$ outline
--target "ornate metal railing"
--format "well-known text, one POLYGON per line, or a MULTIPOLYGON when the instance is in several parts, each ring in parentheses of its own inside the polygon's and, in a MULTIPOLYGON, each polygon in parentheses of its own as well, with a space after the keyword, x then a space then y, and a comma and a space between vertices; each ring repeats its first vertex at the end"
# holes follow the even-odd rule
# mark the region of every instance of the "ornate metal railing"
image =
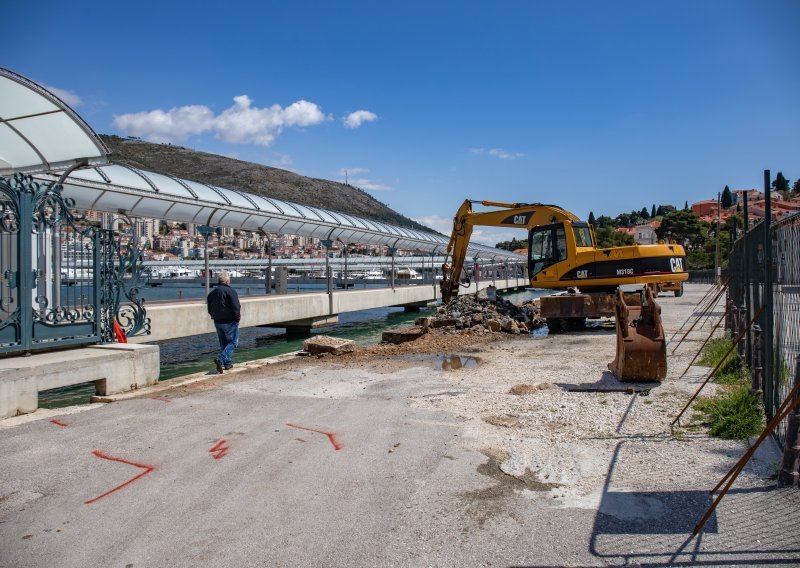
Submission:
POLYGON ((63 198, 59 183, 42 184, 25 175, 17 174, 11 179, 0 176, 0 353, 32 352, 61 346, 111 342, 115 340, 114 319, 127 336, 149 333, 149 323, 143 301, 138 298, 137 284, 141 275, 141 250, 134 237, 84 223, 72 214, 73 201, 63 198))

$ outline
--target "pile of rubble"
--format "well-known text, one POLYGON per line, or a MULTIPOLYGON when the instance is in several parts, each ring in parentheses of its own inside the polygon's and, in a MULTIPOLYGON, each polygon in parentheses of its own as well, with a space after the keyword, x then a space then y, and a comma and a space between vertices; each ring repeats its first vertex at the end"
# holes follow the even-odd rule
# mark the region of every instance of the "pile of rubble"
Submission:
POLYGON ((540 318, 539 300, 533 300, 517 305, 507 300, 498 298, 492 302, 484 296, 477 298, 473 295, 463 295, 455 298, 445 305, 438 308, 436 314, 428 318, 420 318, 420 320, 429 319, 428 326, 433 329, 444 328, 448 331, 457 332, 463 330, 469 330, 476 333, 503 332, 514 334, 528 333, 535 328, 545 324, 544 320, 540 318))
POLYGON ((536 299, 517 305, 502 299, 491 301, 484 296, 476 298, 473 294, 455 298, 445 305, 439 307, 434 315, 418 318, 413 326, 408 326, 385 331, 382 338, 384 342, 399 343, 415 340, 422 335, 432 332, 453 334, 467 332, 475 334, 484 334, 502 332, 513 334, 529 333, 534 329, 546 323, 540 316, 539 303, 536 299))

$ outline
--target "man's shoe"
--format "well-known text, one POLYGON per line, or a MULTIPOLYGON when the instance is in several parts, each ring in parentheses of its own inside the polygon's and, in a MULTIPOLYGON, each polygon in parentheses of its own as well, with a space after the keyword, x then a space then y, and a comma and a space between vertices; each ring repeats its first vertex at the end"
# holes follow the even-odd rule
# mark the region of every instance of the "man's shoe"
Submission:
POLYGON ((224 367, 224 370, 229 370, 233 368, 233 367, 232 363, 231 365, 227 366, 224 367))
POLYGON ((224 368, 222 362, 217 358, 215 358, 214 361, 216 369, 219 374, 221 374, 224 372, 224 368))

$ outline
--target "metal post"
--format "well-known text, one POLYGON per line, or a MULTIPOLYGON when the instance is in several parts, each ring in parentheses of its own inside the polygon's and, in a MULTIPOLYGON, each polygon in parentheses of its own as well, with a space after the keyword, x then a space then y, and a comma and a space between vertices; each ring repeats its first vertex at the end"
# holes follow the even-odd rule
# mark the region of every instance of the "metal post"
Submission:
POLYGON ((325 267, 326 287, 327 293, 330 297, 332 293, 331 276, 331 272, 329 260, 329 249, 332 245, 333 241, 329 239, 324 239, 320 241, 322 245, 325 249, 325 267))
POLYGON ((720 192, 718 192, 717 207, 716 241, 715 258, 715 283, 718 287, 720 284, 720 274, 721 270, 720 255, 720 232, 721 198, 720 192))
MULTIPOLYGON (((746 322, 751 318, 752 304, 751 274, 750 271, 750 242, 749 227, 748 204, 748 197, 747 192, 744 192, 743 197, 744 204, 743 211, 744 218, 743 225, 744 232, 743 236, 744 276, 743 282, 744 288, 744 295, 746 315, 746 322)), ((752 344, 751 333, 747 333, 745 338, 746 342, 746 361, 748 365, 752 365, 752 344)))
POLYGON ((32 309, 32 293, 34 277, 34 271, 32 266, 32 238, 33 232, 32 197, 30 193, 19 191, 18 246, 19 253, 18 292, 18 303, 20 311, 19 321, 20 325, 21 346, 26 356, 30 354, 32 343, 33 322, 32 309))
MULTIPOLYGON (((92 271, 93 277, 93 302, 95 319, 94 324, 95 329, 94 332, 101 342, 103 341, 103 330, 101 329, 103 318, 103 310, 112 306, 102 306, 101 289, 105 275, 101 273, 102 264, 101 252, 105 246, 111 246, 111 243, 104 243, 104 238, 103 231, 96 231, 93 235, 93 244, 92 259, 93 267, 92 271)), ((108 313, 109 319, 108 324, 111 328, 109 335, 113 335, 113 323, 117 315, 116 313, 108 313)), ((113 241, 113 231, 108 231, 107 238, 113 241)), ((81 301, 80 305, 82 309, 85 302, 81 301)))
POLYGON ((266 238, 266 249, 268 260, 268 264, 267 273, 265 279, 266 293, 271 295, 272 285, 272 276, 273 272, 272 261, 272 247, 271 238, 267 233, 266 238))
MULTIPOLYGON (((764 316, 764 357, 763 361, 764 373, 764 381, 768 383, 772 399, 771 408, 777 408, 781 401, 777 398, 779 393, 774 381, 773 372, 773 358, 774 354, 773 335, 773 315, 772 256, 771 213, 771 197, 770 170, 764 170, 765 203, 764 248, 764 296, 762 300, 765 307, 764 316)), ((765 382, 765 393, 767 392, 765 382)))
POLYGON ((762 342, 762 333, 760 325, 752 325, 753 337, 753 347, 751 373, 751 393, 757 393, 761 392, 763 381, 763 370, 762 359, 763 355, 762 342))
POLYGON ((205 280, 205 293, 207 297, 210 292, 210 279, 209 256, 208 242, 211 235, 215 233, 216 230, 212 227, 205 225, 200 225, 198 230, 204 239, 204 258, 205 280))
POLYGON ((56 308, 61 306, 61 255, 62 251, 61 242, 61 233, 59 224, 55 224, 52 229, 52 244, 53 266, 53 307, 56 308))
POLYGON ((204 264, 205 286, 205 293, 207 297, 210 292, 210 276, 209 259, 208 236, 204 236, 204 264))
POLYGON ((396 250, 393 246, 389 250, 391 257, 391 286, 392 290, 395 290, 395 256, 396 250))
MULTIPOLYGON (((800 405, 788 416, 783 463, 778 479, 779 485, 783 486, 800 487, 800 405)), ((800 384, 800 354, 796 359, 794 387, 796 390, 800 384)))
POLYGON ((344 262, 344 269, 343 288, 346 292, 347 288, 348 263, 348 256, 347 245, 345 242, 340 240, 343 246, 344 262))

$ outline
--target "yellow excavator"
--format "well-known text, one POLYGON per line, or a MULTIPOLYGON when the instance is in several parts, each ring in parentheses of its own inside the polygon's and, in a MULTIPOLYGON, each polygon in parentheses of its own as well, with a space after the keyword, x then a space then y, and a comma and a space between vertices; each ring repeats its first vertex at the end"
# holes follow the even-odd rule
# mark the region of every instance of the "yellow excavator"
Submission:
MULTIPOLYGON (((541 297, 541 314, 552 331, 583 326, 586 318, 613 317, 624 307, 617 306, 620 297, 629 302, 625 314, 633 313, 637 304, 632 295, 617 294, 618 286, 634 284, 652 288, 666 284, 682 290, 682 284, 688 277, 685 267, 685 253, 682 246, 675 244, 637 245, 597 249, 594 228, 570 212, 558 206, 536 203, 532 204, 466 200, 457 211, 446 255, 451 260, 443 265, 443 278, 440 284, 442 299, 445 303, 458 294, 471 234, 474 226, 510 227, 524 229, 528 232, 528 272, 531 287, 569 290, 565 293, 541 297), (472 205, 476 203, 495 210, 475 212, 472 205)), ((638 309, 645 305, 644 313, 652 312, 645 304, 654 296, 639 294, 638 309)), ((663 343, 663 332, 649 330, 645 335, 663 343)), ((626 340, 635 341, 637 333, 626 333, 626 340)), ((654 376, 663 374, 660 370, 652 372, 650 380, 660 380, 654 376)), ((666 373, 665 354, 664 363, 655 365, 666 373)), ((622 363, 618 366, 624 369, 626 356, 622 354, 622 363)), ((655 323, 660 328, 660 317, 655 323)), ((635 357, 636 346, 631 350, 635 357)))

